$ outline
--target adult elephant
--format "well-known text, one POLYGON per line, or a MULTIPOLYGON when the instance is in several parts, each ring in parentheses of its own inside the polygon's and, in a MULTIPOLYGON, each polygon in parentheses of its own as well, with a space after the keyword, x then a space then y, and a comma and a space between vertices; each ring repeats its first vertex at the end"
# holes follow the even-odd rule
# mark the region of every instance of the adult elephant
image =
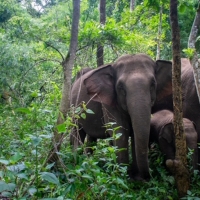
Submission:
MULTIPOLYGON (((193 71, 193 69, 191 65, 189 60, 185 58, 181 58, 181 70, 182 90, 183 113, 183 117, 193 121, 196 126, 197 136, 197 142, 200 143, 200 105, 199 100, 197 94, 194 78, 193 71)), ((168 89, 166 88, 165 94, 162 99, 157 99, 152 109, 153 113, 159 110, 165 109, 169 109, 173 111, 173 107, 172 92, 171 85, 170 83, 168 89)), ((198 148, 198 163, 200 163, 200 148, 198 148)))
POLYGON ((84 74, 77 82, 72 90, 72 104, 76 105, 82 101, 89 102, 88 107, 92 109, 96 116, 89 115, 79 123, 84 131, 91 136, 95 138, 104 137, 108 137, 107 132, 110 136, 114 135, 112 131, 106 131, 101 122, 105 123, 114 121, 118 127, 116 133, 120 133, 122 134, 120 138, 115 140, 113 144, 124 149, 118 153, 118 162, 127 164, 129 163, 128 146, 128 142, 129 136, 132 136, 132 154, 133 166, 132 170, 133 174, 131 176, 137 179, 150 179, 148 160, 148 149, 150 125, 151 109, 152 106, 156 100, 156 96, 159 98, 164 98, 165 94, 164 90, 171 82, 171 62, 167 61, 154 61, 148 56, 144 54, 137 54, 135 55, 125 55, 116 60, 114 63, 103 66, 84 74), (94 122, 96 125, 92 126, 94 122))
MULTIPOLYGON (((172 111, 166 110, 162 110, 153 114, 152 119, 151 117, 150 136, 150 143, 155 142, 158 144, 161 151, 164 155, 165 159, 165 161, 169 159, 174 160, 175 158, 176 147, 175 146, 175 135, 174 131, 173 122, 174 115, 172 111)), ((186 140, 187 147, 193 151, 192 159, 192 163, 193 169, 197 169, 197 160, 198 156, 197 149, 197 134, 196 130, 195 125, 193 122, 186 118, 183 118, 183 123, 186 140)))

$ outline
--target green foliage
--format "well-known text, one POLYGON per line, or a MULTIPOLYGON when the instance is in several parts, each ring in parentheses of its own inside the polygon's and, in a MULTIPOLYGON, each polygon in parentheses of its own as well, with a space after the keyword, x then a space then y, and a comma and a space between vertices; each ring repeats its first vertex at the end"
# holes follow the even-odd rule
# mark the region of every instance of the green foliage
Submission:
MULTIPOLYGON (((72 152, 69 142, 68 135, 70 130, 66 126, 73 127, 73 124, 68 125, 72 120, 70 115, 65 123, 66 137, 63 144, 61 151, 58 155, 62 161, 62 165, 55 168, 55 164, 45 165, 48 151, 50 151, 54 125, 56 117, 56 108, 52 110, 52 105, 43 104, 34 104, 30 107, 23 107, 12 110, 2 109, 1 116, 1 121, 2 133, 0 136, 0 140, 4 141, 0 147, 0 163, 1 167, 0 174, 1 179, 0 184, 0 191, 2 196, 14 199, 49 199, 47 198, 67 199, 162 199, 164 195, 167 199, 177 199, 177 192, 175 189, 174 177, 170 176, 163 165, 163 158, 159 150, 155 147, 151 148, 149 153, 151 178, 150 182, 143 183, 132 181, 127 177, 127 166, 118 164, 116 153, 122 150, 109 145, 110 140, 119 138, 121 134, 114 134, 119 127, 113 128, 113 123, 107 124, 107 129, 113 132, 114 138, 110 138, 103 140, 99 140, 97 146, 91 146, 94 153, 91 155, 86 153, 88 147, 84 146, 78 149, 77 152, 72 152)), ((196 171, 192 178, 192 183, 190 191, 188 191, 188 199, 199 196, 199 177, 196 171)), ((92 110, 88 110, 84 102, 83 105, 75 109, 76 115, 81 117, 82 112, 93 114, 92 110)))
MULTIPOLYGON (((195 1, 181 1, 179 7, 179 24, 180 28, 181 44, 181 48, 184 49, 188 47, 188 40, 191 29, 196 12, 195 8, 196 4, 195 1)), ((199 50, 199 48, 197 45, 197 49, 199 50)))
POLYGON ((9 20, 12 16, 12 14, 13 16, 16 9, 16 1, 14 0, 2 0, 0 3, 0 24, 1 26, 9 20))
POLYGON ((196 49, 188 48, 187 49, 183 49, 183 51, 186 55, 186 57, 188 57, 190 59, 194 56, 195 50, 196 49))

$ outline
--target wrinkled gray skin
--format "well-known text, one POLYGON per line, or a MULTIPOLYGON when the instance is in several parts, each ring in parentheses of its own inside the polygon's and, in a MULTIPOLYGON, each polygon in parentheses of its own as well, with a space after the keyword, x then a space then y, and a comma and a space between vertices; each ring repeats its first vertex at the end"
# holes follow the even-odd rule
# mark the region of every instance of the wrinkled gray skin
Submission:
MULTIPOLYGON (((174 116, 172 111, 166 110, 162 110, 153 114, 152 119, 151 117, 150 136, 150 142, 156 142, 159 146, 161 151, 164 155, 165 156, 165 160, 170 159, 174 160, 175 158, 175 135, 173 125, 173 118, 174 116)), ((192 156, 192 161, 193 169, 197 169, 197 160, 198 156, 197 149, 197 134, 194 123, 187 118, 183 118, 184 131, 185 133, 186 139, 186 143, 188 148, 194 151, 193 155, 192 156)))
MULTIPOLYGON (((122 133, 121 137, 117 140, 114 141, 114 145, 118 146, 118 148, 124 148, 125 150, 118 152, 118 162, 127 164, 129 163, 128 148, 128 142, 129 136, 132 136, 132 156, 133 164, 131 177, 138 179, 149 179, 148 152, 150 125, 151 108, 156 100, 156 96, 164 98, 165 94, 164 91, 166 86, 171 83, 171 62, 165 61, 159 61, 155 62, 151 58, 144 54, 138 54, 136 55, 126 55, 119 58, 114 63, 100 67, 85 74, 74 83, 71 94, 71 103, 77 105, 82 101, 89 102, 87 107, 94 111, 95 115, 88 114, 86 120, 80 119, 79 124, 82 129, 80 130, 79 134, 84 136, 85 133, 94 138, 103 138, 108 137, 108 133, 111 137, 113 132, 106 132, 105 128, 101 126, 108 122, 117 122, 116 126, 120 126, 116 133, 122 133)), ((75 142, 78 146, 78 142, 75 142)))
MULTIPOLYGON (((193 72, 193 69, 188 59, 182 57, 181 62, 181 68, 182 66, 181 73, 182 86, 183 102, 183 117, 188 119, 192 121, 196 126, 197 138, 198 136, 197 142, 200 143, 200 105, 197 94, 196 89, 193 72)), ((159 110, 166 109, 168 109, 173 110, 173 106, 172 93, 171 84, 169 84, 168 90, 166 87, 166 94, 163 98, 157 99, 152 109, 153 113, 159 110)), ((200 163, 200 148, 198 148, 198 163, 200 163)))

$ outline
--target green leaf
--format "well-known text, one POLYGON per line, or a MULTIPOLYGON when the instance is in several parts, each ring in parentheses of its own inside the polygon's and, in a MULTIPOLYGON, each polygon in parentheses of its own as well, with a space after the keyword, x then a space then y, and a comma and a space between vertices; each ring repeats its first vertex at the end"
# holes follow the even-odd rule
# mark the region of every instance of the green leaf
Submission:
POLYGON ((10 161, 12 164, 16 163, 23 158, 23 155, 20 153, 19 152, 15 153, 10 159, 10 161))
POLYGON ((2 171, 0 171, 0 178, 1 180, 4 176, 4 172, 2 171))
POLYGON ((3 190, 4 191, 8 189, 8 187, 7 183, 3 182, 4 181, 0 181, 0 194, 3 190))
POLYGON ((111 156, 115 163, 116 163, 117 157, 115 153, 112 153, 111 156))
POLYGON ((179 9, 180 13, 184 13, 186 9, 186 5, 181 4, 179 7, 179 9))
POLYGON ((42 140, 42 138, 40 137, 35 136, 37 137, 32 137, 32 143, 35 147, 39 145, 42 140))
POLYGON ((73 184, 69 184, 66 188, 65 192, 68 193, 74 194, 75 192, 75 184, 71 183, 73 184))
POLYGON ((103 194, 107 192, 109 190, 107 188, 103 188, 100 193, 103 194))
POLYGON ((81 168, 76 170, 75 171, 76 174, 81 175, 81 171, 82 172, 85 170, 81 168))
MULTIPOLYGON (((55 199, 57 200, 64 200, 64 197, 60 196, 55 199)), ((68 200, 72 200, 70 199, 65 199, 68 200)))
POLYGON ((83 174, 82 177, 83 178, 87 179, 91 181, 93 180, 93 178, 87 174, 83 174))
POLYGON ((86 111, 87 110, 85 102, 84 101, 82 105, 84 110, 86 111))
POLYGON ((46 172, 41 172, 41 175, 42 179, 43 179, 49 182, 54 184, 59 185, 59 181, 57 177, 52 173, 46 172))
POLYGON ((117 139, 119 139, 121 137, 122 133, 118 133, 116 134, 115 134, 114 138, 117 139))
POLYGON ((28 178, 26 174, 24 173, 19 173, 21 174, 17 174, 17 176, 18 178, 28 180, 28 178))
POLYGON ((91 114, 96 114, 90 109, 86 109, 86 113, 91 114))
POLYGON ((52 162, 54 163, 49 164, 44 168, 48 169, 51 169, 55 164, 55 162, 52 162))
POLYGON ((0 163, 5 164, 3 165, 8 165, 10 162, 8 160, 0 159, 0 163))
POLYGON ((37 191, 37 189, 35 188, 29 188, 28 191, 31 196, 33 196, 37 191))
POLYGON ((80 119, 80 116, 75 114, 74 116, 76 119, 80 119))
POLYGON ((80 112, 81 111, 81 107, 77 107, 75 110, 75 112, 76 114, 80 112))
POLYGON ((86 119, 86 114, 85 113, 81 113, 81 117, 84 119, 86 119))
POLYGON ((7 184, 9 189, 7 190, 13 192, 15 190, 16 186, 17 185, 13 183, 9 183, 7 184))
POLYGON ((67 132, 66 131, 66 124, 64 123, 62 124, 57 125, 57 129, 59 133, 67 132))
POLYGON ((183 51, 186 55, 188 58, 192 58, 195 52, 195 49, 191 48, 186 48, 188 49, 183 49, 183 51))
POLYGON ((16 111, 17 112, 29 114, 31 114, 31 112, 29 108, 17 108, 16 111))
POLYGON ((1 195, 4 197, 9 197, 7 198, 12 197, 12 193, 10 192, 4 191, 6 192, 2 192, 1 195))
POLYGON ((19 172, 25 169, 26 167, 24 163, 20 164, 12 165, 5 167, 10 171, 19 173, 17 172, 19 172))
POLYGON ((38 97, 38 93, 39 92, 35 91, 31 93, 31 97, 35 97, 34 98, 38 97))
POLYGON ((14 190, 16 186, 14 183, 8 183, 8 184, 3 181, 0 181, 0 193, 2 193, 4 191, 12 191, 10 192, 14 191, 14 190))
POLYGON ((116 182, 121 185, 124 189, 128 189, 128 187, 124 182, 122 179, 118 178, 117 177, 116 182))
POLYGON ((109 152, 113 153, 115 151, 113 147, 108 147, 109 152))

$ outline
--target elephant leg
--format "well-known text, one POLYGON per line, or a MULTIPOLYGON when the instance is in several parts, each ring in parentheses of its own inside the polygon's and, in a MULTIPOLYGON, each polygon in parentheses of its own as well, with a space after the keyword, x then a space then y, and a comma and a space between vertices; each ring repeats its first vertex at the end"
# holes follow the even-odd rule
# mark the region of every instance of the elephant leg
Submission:
MULTIPOLYGON (((114 147, 115 146, 117 146, 119 150, 119 152, 117 152, 117 161, 120 165, 120 163, 124 164, 129 165, 129 153, 128 155, 129 149, 129 145, 128 143, 129 135, 125 133, 122 133, 122 134, 119 139, 113 140, 114 147)), ((121 133, 120 131, 119 133, 121 133)))
POLYGON ((70 143, 73 147, 73 150, 76 150, 79 146, 83 144, 86 136, 86 133, 85 132, 82 128, 78 130, 77 129, 73 129, 70 135, 70 143))
POLYGON ((112 142, 113 146, 115 146, 119 148, 117 149, 122 149, 118 152, 117 153, 117 162, 120 163, 128 165, 129 163, 128 146, 128 141, 130 133, 130 127, 129 122, 130 122, 126 115, 124 115, 115 108, 110 107, 106 105, 105 104, 102 108, 104 116, 104 120, 106 124, 110 123, 113 125, 109 125, 107 128, 107 131, 110 136, 113 137, 113 141, 112 142), (121 135, 119 138, 115 138, 115 135, 119 134, 117 133, 121 133, 121 135))
POLYGON ((130 166, 128 170, 128 174, 131 179, 136 180, 140 180, 139 171, 138 169, 136 157, 135 146, 134 136, 133 135, 129 138, 131 138, 131 146, 132 160, 130 166))

